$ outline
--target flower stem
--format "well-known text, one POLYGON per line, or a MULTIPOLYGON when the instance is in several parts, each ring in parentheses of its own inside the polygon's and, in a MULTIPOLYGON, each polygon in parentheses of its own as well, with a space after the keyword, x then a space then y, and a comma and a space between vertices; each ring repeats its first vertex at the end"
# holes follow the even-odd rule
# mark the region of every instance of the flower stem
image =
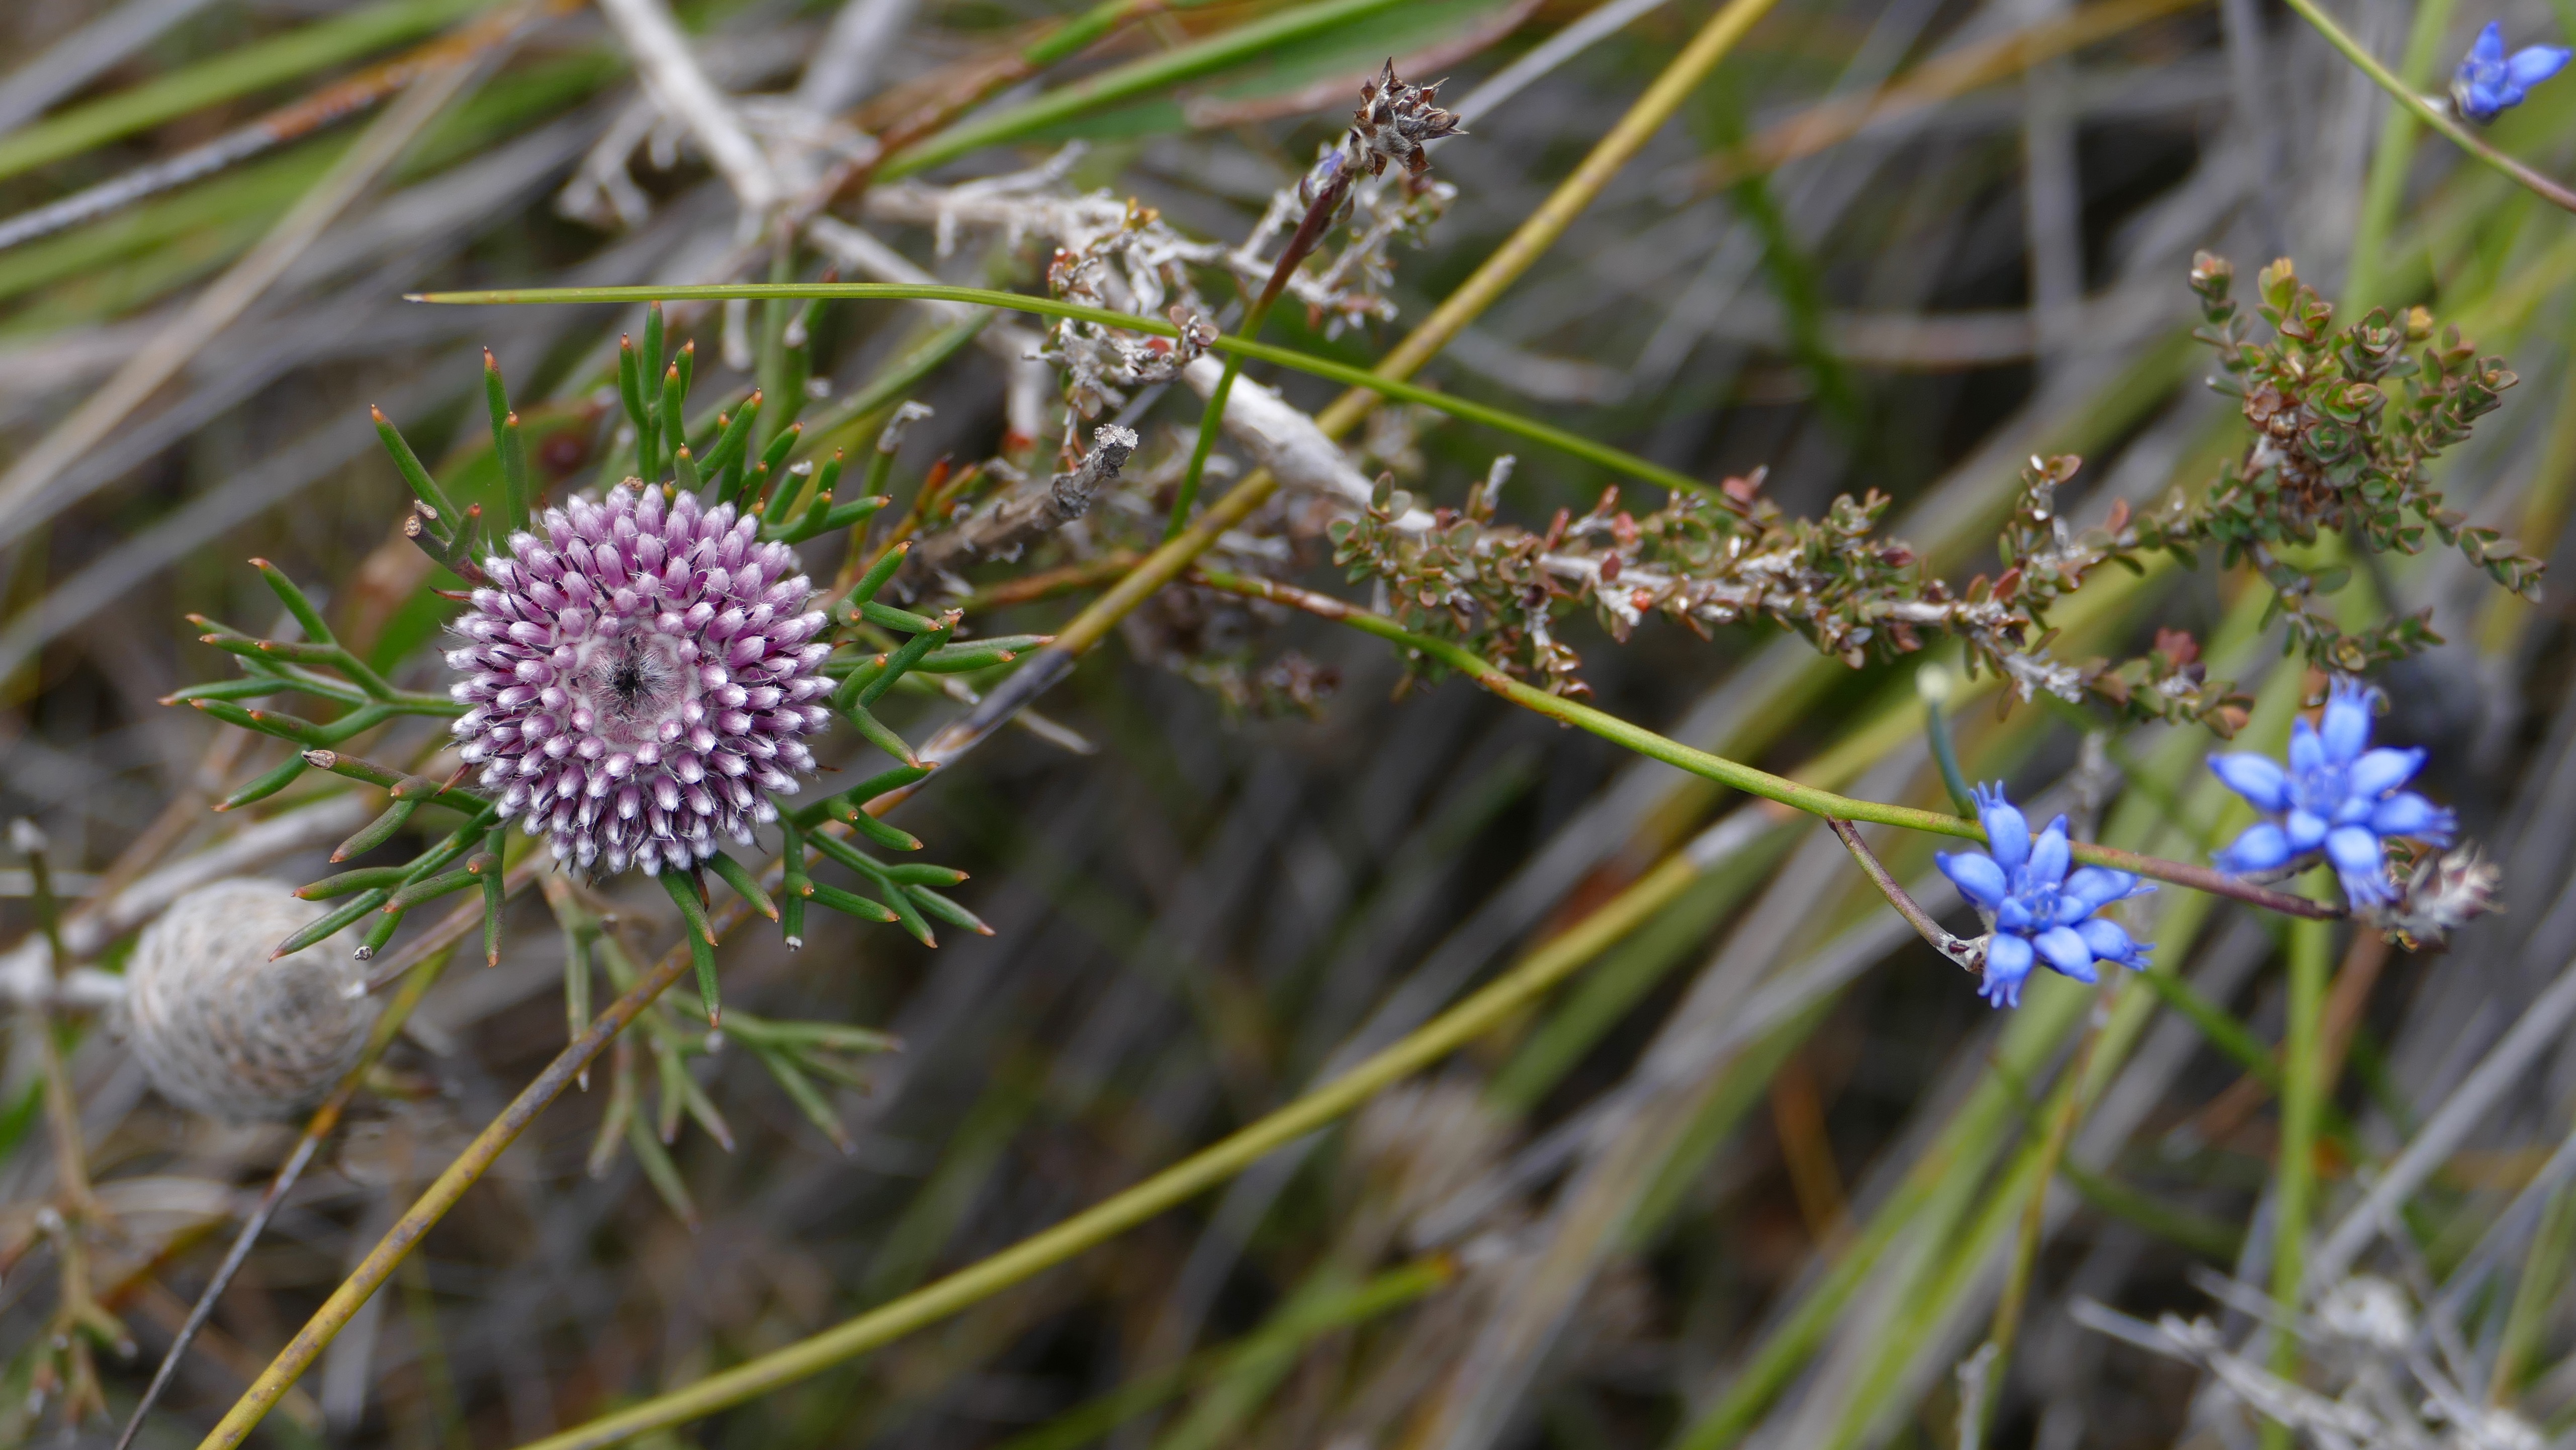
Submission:
POLYGON ((1973 944, 1946 931, 1916 902, 1871 850, 1852 821, 1828 816, 1827 824, 1898 913, 1935 949, 1965 970, 1981 971, 1984 953, 1973 944))
POLYGON ((2407 85, 2324 12, 2316 0, 2286 0, 2290 7, 2386 92, 2428 126, 2517 183, 2560 208, 2576 213, 2576 192, 2498 150, 2452 114, 2450 110, 2407 85))
MULTIPOLYGON (((1686 746, 1607 713, 1529 686, 1460 645, 1404 629, 1396 622, 1329 596, 1273 581, 1202 568, 1191 575, 1197 583, 1294 608, 1362 630, 1436 661, 1516 704, 1710 780, 1817 816, 1895 826, 1978 841, 1984 840, 1983 828, 1974 821, 1922 809, 1860 800, 1809 787, 1772 773, 1686 746)), ((2072 844, 2074 860, 2172 883, 2301 918, 2338 919, 2345 914, 2341 908, 2245 882, 2213 869, 2089 843, 2072 844)))
MULTIPOLYGON (((1653 914, 1666 895, 1638 892, 1628 909, 1598 911, 1457 1006, 1349 1071, 1197 1154, 1031 1238, 814 1336, 674 1391, 532 1444, 522 1450, 591 1450, 696 1418, 759 1396, 940 1320, 1125 1231, 1234 1176, 1279 1148, 1336 1120, 1384 1090, 1510 1019, 1653 914)), ((1687 877, 1693 868, 1676 860, 1668 868, 1687 877)))

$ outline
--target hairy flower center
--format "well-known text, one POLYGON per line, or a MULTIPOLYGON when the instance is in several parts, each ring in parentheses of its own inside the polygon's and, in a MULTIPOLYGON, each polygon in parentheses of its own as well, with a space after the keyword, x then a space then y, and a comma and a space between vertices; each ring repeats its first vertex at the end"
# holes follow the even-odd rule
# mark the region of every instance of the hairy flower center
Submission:
POLYGON ((631 751, 649 743, 658 744, 677 739, 683 727, 682 707, 699 695, 692 643, 647 629, 586 640, 577 645, 572 682, 576 705, 574 725, 616 748, 631 751))

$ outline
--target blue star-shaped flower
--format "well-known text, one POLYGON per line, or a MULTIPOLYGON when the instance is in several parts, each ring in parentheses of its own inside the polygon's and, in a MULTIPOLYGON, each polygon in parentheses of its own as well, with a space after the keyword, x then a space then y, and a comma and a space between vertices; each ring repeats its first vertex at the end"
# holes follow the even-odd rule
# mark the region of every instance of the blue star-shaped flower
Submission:
POLYGON ((2491 124, 2501 112, 2524 102, 2529 88, 2555 75, 2568 61, 2572 52, 2564 47, 2541 45, 2527 46, 2507 57, 2499 22, 2486 23, 2455 72, 2451 93, 2459 115, 2480 125, 2491 124))
POLYGON ((2211 756, 2210 766, 2223 782, 2272 819, 2252 825, 2213 859, 2221 869, 2238 875, 2279 870, 2321 853, 2333 866, 2348 900, 2356 907, 2383 905, 2398 895, 2384 866, 2383 838, 2410 837, 2447 847, 2456 824, 2454 813, 2400 787, 2417 774, 2427 757, 2424 749, 2369 748, 2373 691, 2355 681, 2339 678, 2332 687, 2319 729, 2302 720, 2294 721, 2286 771, 2268 757, 2249 754, 2211 756))
POLYGON ((2145 969, 2148 945, 2134 942, 2118 924, 2093 914, 2104 905, 2155 889, 2131 874, 2089 866, 2070 871, 2070 847, 2062 814, 2034 838, 2024 815, 2006 799, 2001 782, 1975 790, 1979 817, 1989 839, 1989 852, 1937 853, 1937 865, 1976 907, 1991 929, 1981 994, 1997 1006, 2018 1005, 2021 986, 2036 963, 2087 984, 2098 981, 2097 960, 2145 969))

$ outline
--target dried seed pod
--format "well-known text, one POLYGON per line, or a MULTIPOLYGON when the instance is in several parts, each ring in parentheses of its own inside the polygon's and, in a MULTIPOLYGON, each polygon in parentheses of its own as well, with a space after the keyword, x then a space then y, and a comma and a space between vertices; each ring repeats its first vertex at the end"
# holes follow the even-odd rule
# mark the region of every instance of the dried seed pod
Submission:
POLYGON ((362 980, 348 952, 323 945, 273 961, 269 954, 278 942, 322 914, 325 908, 297 899, 283 881, 237 877, 184 894, 142 935, 127 968, 126 1010, 131 1043, 157 1089, 176 1103, 230 1121, 287 1118, 315 1105, 358 1058, 373 1023, 374 1003, 354 990, 362 980))

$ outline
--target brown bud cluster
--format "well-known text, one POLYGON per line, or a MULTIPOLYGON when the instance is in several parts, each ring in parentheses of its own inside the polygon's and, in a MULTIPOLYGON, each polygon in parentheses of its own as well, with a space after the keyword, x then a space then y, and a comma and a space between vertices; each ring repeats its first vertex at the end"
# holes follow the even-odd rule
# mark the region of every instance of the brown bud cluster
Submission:
POLYGON ((1383 174, 1387 161, 1400 162, 1410 176, 1420 176, 1428 170, 1427 142, 1463 132, 1458 116, 1433 104, 1441 81, 1423 87, 1402 82, 1397 76, 1390 58, 1378 78, 1362 83, 1362 103, 1354 114, 1353 133, 1372 176, 1383 174))

